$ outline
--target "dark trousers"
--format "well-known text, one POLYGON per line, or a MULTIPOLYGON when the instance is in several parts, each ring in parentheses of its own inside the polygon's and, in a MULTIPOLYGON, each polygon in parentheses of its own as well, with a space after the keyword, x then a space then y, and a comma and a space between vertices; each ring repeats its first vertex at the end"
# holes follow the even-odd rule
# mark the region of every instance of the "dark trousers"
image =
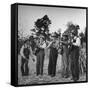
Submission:
POLYGON ((56 48, 52 48, 54 47, 50 48, 50 53, 49 60, 48 71, 48 75, 53 76, 57 75, 56 74, 56 70, 57 58, 58 54, 56 48))
POLYGON ((71 69, 72 79, 75 81, 79 79, 79 47, 75 46, 72 47, 71 56, 71 69))
POLYGON ((29 60, 27 60, 22 57, 21 64, 21 70, 22 76, 25 76, 29 74, 28 61, 29 60))
POLYGON ((44 55, 45 57, 44 49, 41 49, 37 54, 37 60, 36 67, 36 71, 37 77, 39 75, 43 75, 43 71, 44 61, 44 55))

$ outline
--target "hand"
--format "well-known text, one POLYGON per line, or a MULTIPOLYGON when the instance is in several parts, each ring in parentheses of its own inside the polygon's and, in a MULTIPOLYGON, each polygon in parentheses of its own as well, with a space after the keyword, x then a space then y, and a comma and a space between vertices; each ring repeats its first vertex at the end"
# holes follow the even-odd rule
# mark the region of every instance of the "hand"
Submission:
POLYGON ((63 43, 63 41, 60 41, 60 43, 63 43))

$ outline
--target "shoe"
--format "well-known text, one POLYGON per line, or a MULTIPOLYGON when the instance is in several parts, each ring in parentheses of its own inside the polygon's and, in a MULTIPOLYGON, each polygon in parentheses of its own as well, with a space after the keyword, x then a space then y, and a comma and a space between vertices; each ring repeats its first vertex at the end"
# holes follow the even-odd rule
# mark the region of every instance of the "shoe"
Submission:
POLYGON ((51 75, 51 77, 55 77, 55 75, 51 75))
POLYGON ((70 75, 66 75, 65 77, 64 75, 64 78, 68 78, 69 76, 70 75))
POLYGON ((76 82, 80 79, 77 78, 73 78, 73 81, 76 82))

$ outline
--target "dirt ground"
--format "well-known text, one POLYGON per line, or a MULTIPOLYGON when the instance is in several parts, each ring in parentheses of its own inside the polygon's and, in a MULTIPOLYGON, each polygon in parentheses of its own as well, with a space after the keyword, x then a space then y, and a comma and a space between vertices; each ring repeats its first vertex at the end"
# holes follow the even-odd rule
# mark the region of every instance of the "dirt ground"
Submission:
MULTIPOLYGON (((22 77, 20 68, 21 66, 21 57, 22 56, 18 55, 18 83, 19 85, 34 84, 50 83, 54 83, 65 82, 74 82, 71 80, 71 76, 68 78, 62 78, 61 75, 61 71, 62 67, 61 64, 62 62, 61 61, 62 59, 60 58, 62 58, 59 54, 57 62, 56 75, 57 76, 53 77, 48 76, 47 69, 48 71, 47 67, 48 69, 48 60, 49 62, 48 55, 50 54, 47 53, 45 57, 44 64, 44 68, 43 69, 44 73, 43 76, 36 76, 36 61, 34 62, 31 60, 29 60, 29 65, 28 63, 29 69, 29 76, 24 76, 22 77)), ((84 75, 80 76, 79 82, 80 81, 86 81, 86 75, 84 75)))

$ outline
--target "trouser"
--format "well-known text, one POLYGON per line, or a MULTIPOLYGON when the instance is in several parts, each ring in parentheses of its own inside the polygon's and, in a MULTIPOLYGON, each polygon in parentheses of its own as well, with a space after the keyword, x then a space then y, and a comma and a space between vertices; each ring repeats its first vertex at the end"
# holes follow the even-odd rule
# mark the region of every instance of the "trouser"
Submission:
POLYGON ((57 75, 56 74, 56 69, 57 59, 58 53, 57 55, 57 50, 55 48, 51 48, 50 53, 49 60, 48 71, 48 75, 53 76, 57 75))
POLYGON ((22 76, 28 75, 29 74, 28 61, 29 60, 27 60, 22 57, 21 64, 21 70, 22 76))
POLYGON ((69 55, 67 51, 64 51, 63 55, 62 56, 62 68, 63 66, 62 71, 62 77, 69 77, 69 55))
POLYGON ((75 46, 73 46, 71 54, 71 72, 73 80, 75 80, 75 81, 79 79, 79 47, 75 46))
POLYGON ((44 61, 44 55, 45 57, 44 49, 41 49, 37 54, 37 60, 36 67, 36 71, 37 77, 39 75, 43 75, 43 71, 44 61))

